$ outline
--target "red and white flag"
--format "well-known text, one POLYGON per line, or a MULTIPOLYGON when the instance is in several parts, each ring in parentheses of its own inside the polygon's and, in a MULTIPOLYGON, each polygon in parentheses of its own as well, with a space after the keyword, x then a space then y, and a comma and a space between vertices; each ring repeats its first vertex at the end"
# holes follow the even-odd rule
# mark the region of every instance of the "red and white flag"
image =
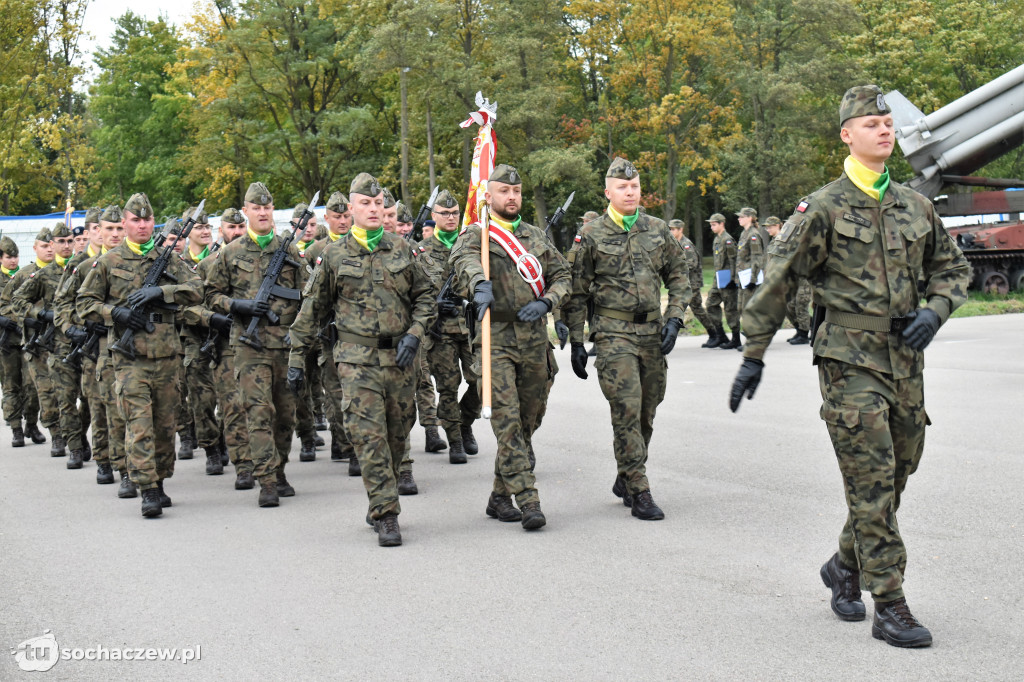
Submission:
POLYGON ((467 128, 474 124, 481 126, 476 138, 471 170, 471 180, 462 225, 464 229, 479 220, 480 207, 484 202, 484 196, 487 186, 487 179, 495 167, 496 147, 496 138, 491 126, 496 118, 497 102, 493 103, 483 97, 480 91, 476 95, 477 111, 471 112, 468 119, 460 123, 460 127, 467 128))

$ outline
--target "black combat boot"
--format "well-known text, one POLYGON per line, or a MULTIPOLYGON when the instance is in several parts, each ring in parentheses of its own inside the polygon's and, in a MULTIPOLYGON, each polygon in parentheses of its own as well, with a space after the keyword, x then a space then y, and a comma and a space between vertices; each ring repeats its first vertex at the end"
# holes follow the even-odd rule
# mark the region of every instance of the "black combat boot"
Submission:
POLYGON ((722 327, 714 327, 709 333, 709 340, 702 344, 701 348, 717 348, 728 340, 724 333, 722 327))
POLYGON ((309 437, 302 439, 299 457, 299 462, 308 462, 315 461, 316 457, 315 447, 313 439, 309 437))
POLYGON ((162 506, 160 496, 160 492, 158 488, 155 487, 142 490, 142 500, 141 509, 143 517, 152 518, 162 515, 162 506))
POLYGON ((436 453, 448 448, 448 444, 439 435, 437 426, 425 426, 425 451, 432 453, 436 453))
POLYGON ((157 490, 159 491, 159 495, 160 503, 163 508, 167 508, 172 506, 172 501, 170 497, 165 493, 164 488, 164 481, 160 480, 157 484, 157 490))
POLYGON ((280 497, 290 497, 295 496, 295 489, 290 484, 285 475, 283 464, 276 469, 276 480, 277 490, 280 497))
POLYGON ((16 448, 25 446, 25 434, 20 421, 16 424, 11 424, 12 432, 12 441, 11 445, 16 448))
POLYGON ((522 514, 521 524, 524 529, 531 530, 538 529, 546 525, 546 518, 541 510, 539 502, 529 502, 520 506, 520 510, 522 514))
POLYGON ((83 466, 84 451, 79 449, 70 449, 70 455, 66 463, 66 469, 81 469, 83 466))
POLYGON ((66 442, 62 436, 58 435, 51 431, 51 449, 50 453, 51 457, 63 457, 67 455, 66 442))
POLYGON ((361 476, 361 468, 360 464, 356 455, 353 451, 349 458, 348 463, 348 475, 353 477, 357 476, 361 476))
POLYGON ((416 483, 411 470, 407 471, 400 471, 398 478, 397 489, 399 495, 418 495, 418 487, 416 483))
POLYGON ((660 520, 664 519, 664 513, 655 503, 649 490, 645 490, 634 495, 632 499, 631 512, 633 516, 643 520, 660 520))
POLYGON ((447 433, 449 441, 449 461, 453 464, 462 464, 467 462, 467 454, 464 448, 464 441, 460 438, 455 437, 455 434, 445 432, 447 433))
POLYGON ((180 444, 177 454, 177 459, 182 460, 192 459, 194 454, 194 442, 187 431, 179 434, 180 444))
POLYGON ((206 465, 206 475, 223 475, 223 466, 220 448, 216 444, 205 448, 206 456, 207 460, 206 465))
POLYGON ((258 507, 275 507, 279 506, 279 496, 277 488, 277 480, 276 476, 272 474, 264 477, 260 479, 260 490, 258 500, 258 507))
POLYGON ((25 435, 29 437, 34 444, 43 444, 47 442, 46 438, 39 429, 37 423, 26 423, 25 428, 25 435))
POLYGON ((808 330, 804 330, 798 329, 794 336, 787 340, 788 343, 792 345, 804 345, 810 343, 809 334, 808 330))
POLYGON ((84 450, 82 458, 83 462, 87 462, 91 460, 93 452, 91 447, 87 439, 84 439, 84 450))
POLYGON ((727 350, 730 349, 737 349, 741 348, 742 343, 740 339, 740 333, 739 328, 732 330, 732 339, 730 340, 726 338, 725 342, 718 346, 719 349, 727 350))
POLYGON ((866 613, 865 606, 861 598, 860 579, 859 571, 848 567, 843 564, 836 553, 820 568, 820 575, 825 586, 830 588, 832 593, 831 602, 832 611, 842 620, 847 621, 861 621, 865 619, 866 613))
POLYGON ((97 469, 96 480, 97 484, 112 484, 115 480, 110 462, 97 462, 97 469))
POLYGON ((121 470, 119 473, 121 481, 117 494, 119 498, 126 499, 138 497, 138 492, 136 484, 131 481, 126 470, 121 470))
POLYGON ((343 456, 343 451, 339 443, 332 439, 331 450, 331 461, 341 461, 345 459, 343 456))
POLYGON ((872 636, 876 639, 883 640, 893 646, 904 648, 926 647, 932 645, 932 636, 929 630, 923 626, 911 613, 904 597, 890 602, 876 602, 872 631, 872 636))
POLYGON ((522 520, 522 514, 513 504, 510 496, 502 496, 492 492, 489 498, 485 511, 489 517, 496 518, 503 522, 514 522, 522 520))
POLYGON ((625 507, 632 507, 632 497, 628 492, 625 480, 622 475, 617 475, 614 483, 612 489, 613 494, 622 499, 622 502, 625 507))
POLYGON ((381 547, 401 546, 402 540, 397 515, 394 513, 388 513, 373 522, 378 534, 378 542, 381 547))
POLYGON ((319 435, 314 432, 313 437, 314 447, 323 447, 327 444, 323 437, 319 435))
POLYGON ((327 431, 329 427, 325 416, 323 412, 318 412, 315 417, 314 425, 315 431, 327 431))
POLYGON ((460 432, 464 450, 467 455, 475 455, 479 453, 478 444, 473 433, 471 424, 462 424, 460 428, 460 432))
POLYGON ((251 470, 236 471, 236 480, 234 486, 235 490, 247 490, 255 488, 255 482, 251 470))

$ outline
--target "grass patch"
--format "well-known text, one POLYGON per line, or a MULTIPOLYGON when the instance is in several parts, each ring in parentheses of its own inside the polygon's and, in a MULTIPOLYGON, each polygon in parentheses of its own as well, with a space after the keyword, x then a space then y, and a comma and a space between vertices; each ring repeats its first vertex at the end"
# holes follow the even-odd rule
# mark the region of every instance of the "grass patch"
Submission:
POLYGON ((960 308, 953 312, 952 317, 956 318, 989 315, 994 315, 1018 313, 1024 313, 1024 292, 1015 292, 1004 295, 978 292, 970 292, 968 299, 960 308))

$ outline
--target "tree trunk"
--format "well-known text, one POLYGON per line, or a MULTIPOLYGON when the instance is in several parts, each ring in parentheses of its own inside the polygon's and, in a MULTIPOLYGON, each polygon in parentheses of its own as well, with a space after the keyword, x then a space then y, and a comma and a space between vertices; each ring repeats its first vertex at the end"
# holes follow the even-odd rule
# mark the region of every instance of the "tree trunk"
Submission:
POLYGON ((402 199, 406 204, 411 205, 410 195, 408 191, 409 159, 408 101, 407 68, 400 68, 401 124, 401 172, 400 183, 402 199))
POLYGON ((429 180, 429 186, 428 191, 432 192, 434 187, 437 185, 434 151, 431 110, 429 97, 425 99, 426 111, 426 127, 427 149, 429 180))
POLYGON ((539 182, 534 185, 533 194, 536 219, 536 224, 540 229, 544 230, 546 226, 547 216, 546 205, 544 195, 544 184, 539 182))
POLYGON ((676 189, 678 182, 677 178, 678 174, 678 152, 673 140, 673 136, 670 132, 667 136, 668 151, 666 165, 665 203, 663 215, 666 222, 673 218, 677 207, 676 189))

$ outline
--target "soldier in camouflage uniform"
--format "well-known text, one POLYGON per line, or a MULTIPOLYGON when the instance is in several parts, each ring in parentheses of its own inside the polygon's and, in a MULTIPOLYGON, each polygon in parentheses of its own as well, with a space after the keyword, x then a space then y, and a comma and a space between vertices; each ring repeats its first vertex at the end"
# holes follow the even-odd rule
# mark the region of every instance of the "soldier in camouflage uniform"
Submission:
MULTIPOLYGON (((481 263, 482 225, 475 223, 462 232, 454 244, 449 263, 456 273, 455 292, 465 298, 473 299, 482 320, 485 308, 491 308, 492 419, 491 424, 497 443, 494 484, 485 511, 490 516, 508 522, 519 520, 527 530, 543 527, 547 520, 541 508, 530 456, 533 435, 546 408, 550 380, 556 369, 547 331, 546 315, 569 296, 572 284, 568 264, 540 229, 524 222, 519 214, 522 204, 522 178, 514 167, 501 163, 490 174, 485 195, 488 206, 490 279, 485 279, 481 263), (508 238, 509 234, 521 244, 525 275, 497 239, 521 249, 508 238), (518 509, 511 503, 513 495, 518 509)), ((482 358, 480 347, 476 348, 475 357, 482 358)))
POLYGON ((679 243, 682 248, 687 268, 689 285, 692 293, 690 299, 683 307, 689 306, 694 316, 708 332, 710 341, 712 337, 713 324, 710 317, 704 307, 701 292, 703 285, 702 259, 693 242, 685 236, 685 222, 678 219, 672 219, 668 224, 672 235, 679 243))
MULTIPOLYGON (((798 277, 796 287, 790 287, 787 296, 787 317, 797 332, 786 342, 792 345, 805 345, 810 343, 809 334, 811 320, 810 315, 810 308, 812 301, 812 293, 810 282, 805 277, 798 277)), ((778 235, 782 226, 782 221, 774 216, 770 216, 765 222, 764 226, 769 236, 769 249, 771 243, 778 235)))
POLYGON ((1 237, 0 242, 0 335, 6 334, 6 339, 0 347, 0 383, 3 393, 2 409, 4 418, 12 430, 12 447, 24 447, 27 434, 35 444, 45 443, 46 439, 38 429, 37 421, 39 410, 38 400, 28 375, 27 362, 22 352, 22 327, 10 309, 10 301, 14 291, 7 286, 24 268, 35 269, 35 263, 19 268, 19 251, 16 244, 8 237, 1 237), (25 429, 21 426, 25 419, 25 429))
POLYGON ((235 355, 235 377, 239 384, 246 413, 250 452, 254 467, 253 475, 260 483, 258 503, 262 507, 277 507, 280 497, 294 496, 295 491, 285 477, 295 420, 295 398, 286 385, 288 342, 288 329, 298 313, 300 292, 306 281, 306 270, 294 244, 288 246, 289 256, 276 282, 277 286, 294 291, 294 298, 272 297, 269 303, 254 300, 275 250, 281 247, 282 240, 274 232, 272 195, 263 183, 255 182, 247 189, 243 211, 248 221, 247 234, 223 248, 206 278, 206 305, 216 312, 233 317, 231 342, 235 355), (257 334, 263 349, 254 348, 240 339, 253 318, 258 319, 257 334), (280 319, 279 325, 271 325, 266 315, 269 310, 280 319))
MULTIPOLYGON (((305 368, 308 379, 302 395, 296 397, 296 432, 300 440, 300 453, 299 460, 303 462, 315 461, 316 457, 315 449, 318 445, 323 446, 326 442, 316 434, 316 416, 322 408, 323 398, 323 384, 319 367, 319 345, 314 345, 308 354, 305 368)), ((296 247, 303 260, 306 271, 311 272, 311 265, 319 254, 315 251, 306 252, 318 242, 315 238, 317 225, 315 212, 307 223, 305 231, 296 241, 296 247)), ((294 207, 290 223, 293 229, 301 219, 308 207, 307 203, 300 203, 294 207)))
POLYGON ((739 288, 738 305, 740 313, 757 288, 759 279, 764 267, 766 247, 762 236, 762 232, 757 222, 757 211, 750 207, 743 207, 736 215, 742 229, 741 234, 737 241, 736 268, 739 288), (750 271, 750 282, 744 287, 742 281, 746 270, 750 271))
MULTIPOLYGON (((154 518, 172 504, 164 489, 164 480, 174 475, 173 439, 178 396, 174 381, 179 371, 180 340, 175 325, 175 307, 195 304, 202 299, 201 282, 178 258, 171 257, 166 272, 172 276, 171 283, 142 288, 146 274, 160 253, 155 247, 153 211, 146 194, 138 193, 131 196, 123 208, 124 241, 94 261, 81 287, 76 306, 82 320, 102 323, 109 328, 108 347, 115 378, 114 392, 126 424, 126 454, 131 481, 142 491, 142 515, 154 518), (134 332, 134 358, 119 350, 122 337, 128 329, 134 332)), ((184 321, 192 322, 183 308, 184 321)))
POLYGON ((716 237, 713 244, 713 258, 714 265, 712 285, 706 301, 707 311, 711 319, 713 336, 701 346, 708 348, 736 348, 740 346, 739 332, 740 318, 737 300, 738 291, 736 262, 737 250, 735 242, 725 228, 725 216, 716 212, 708 220, 716 237), (729 282, 723 287, 718 286, 718 272, 722 270, 729 270, 729 282), (722 309, 724 305, 725 317, 733 334, 731 341, 725 333, 722 324, 722 309))
POLYGON ((572 368, 581 379, 586 379, 587 352, 583 344, 583 327, 588 299, 594 302, 593 334, 597 348, 596 367, 601 388, 610 405, 617 473, 612 490, 638 519, 661 520, 665 515, 652 498, 645 470, 656 408, 664 399, 667 377, 667 363, 664 356, 671 352, 683 323, 684 307, 692 297, 684 252, 664 222, 640 212, 641 186, 637 169, 627 160, 616 156, 606 173, 605 194, 610 203, 604 216, 581 230, 579 247, 573 261, 573 294, 569 315, 572 368), (668 288, 668 306, 663 316, 661 309, 661 282, 668 288))
POLYGON ((382 230, 384 196, 381 186, 369 173, 360 173, 351 183, 349 197, 354 223, 348 234, 324 250, 304 292, 303 308, 291 329, 292 350, 289 357, 289 383, 294 391, 301 391, 304 381, 305 355, 318 341, 321 311, 333 310, 337 332, 332 354, 344 390, 341 410, 360 465, 369 500, 368 520, 376 527, 380 546, 399 546, 402 541, 397 517, 401 510, 397 487, 398 472, 415 415, 413 402, 416 377, 413 367, 414 357, 435 315, 434 286, 408 241, 382 230))
POLYGON ((816 306, 824 307, 824 322, 812 341, 822 397, 821 418, 826 422, 845 485, 848 515, 839 539, 839 551, 821 568, 821 578, 832 591, 831 608, 843 621, 863 620, 866 615, 860 589, 868 589, 875 602, 872 636, 899 647, 929 646, 932 635, 909 611, 902 588, 908 556, 895 519, 908 478, 919 467, 928 417, 923 403, 923 351, 950 313, 967 299, 969 264, 944 228, 929 200, 890 179, 885 163, 895 143, 892 115, 879 87, 871 85, 851 88, 844 96, 840 109, 840 136, 850 149, 841 178, 803 199, 772 244, 766 281, 743 314, 748 336, 743 363, 731 390, 730 407, 735 412, 744 394, 751 398, 762 374, 764 352, 786 314, 785 295, 795 276, 811 279, 816 306))
MULTIPOLYGON (((192 397, 186 380, 185 359, 186 346, 182 343, 180 357, 180 370, 176 378, 176 384, 180 397, 175 418, 177 435, 180 443, 177 458, 181 460, 189 460, 193 458, 197 440, 193 418, 192 397)), ((171 246, 177 257, 184 260, 186 244, 185 240, 179 240, 176 228, 179 224, 178 219, 171 214, 163 218, 161 222, 161 234, 157 234, 157 240, 164 239, 163 244, 171 246)), ((178 316, 179 324, 182 318, 178 316)))

